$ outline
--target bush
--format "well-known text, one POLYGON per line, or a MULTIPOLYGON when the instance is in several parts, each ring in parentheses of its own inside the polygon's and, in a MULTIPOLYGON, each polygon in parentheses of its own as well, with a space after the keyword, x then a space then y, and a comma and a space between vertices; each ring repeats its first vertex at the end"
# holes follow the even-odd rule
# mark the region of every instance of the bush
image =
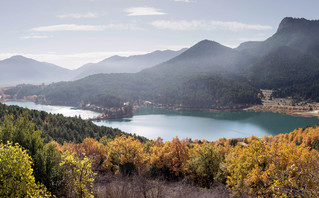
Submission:
POLYGON ((205 143, 201 145, 195 145, 197 146, 193 149, 193 153, 187 163, 187 168, 189 172, 188 178, 195 184, 204 187, 209 188, 212 183, 219 179, 220 179, 223 174, 221 168, 220 170, 220 165, 223 161, 222 156, 212 143, 205 143))

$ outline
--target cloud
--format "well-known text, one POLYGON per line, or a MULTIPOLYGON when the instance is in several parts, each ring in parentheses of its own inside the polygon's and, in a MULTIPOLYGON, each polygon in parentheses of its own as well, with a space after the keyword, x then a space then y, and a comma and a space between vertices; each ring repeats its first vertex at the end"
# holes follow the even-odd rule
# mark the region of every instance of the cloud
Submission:
POLYGON ((137 25, 131 24, 118 24, 98 25, 85 25, 67 24, 58 24, 60 25, 43 26, 32 28, 31 31, 38 32, 48 32, 67 31, 103 31, 108 29, 119 30, 136 30, 141 29, 136 26, 137 25))
POLYGON ((213 30, 217 29, 234 31, 249 30, 270 30, 273 28, 270 26, 261 25, 255 24, 246 24, 234 21, 226 22, 228 21, 202 20, 195 20, 189 21, 183 20, 177 21, 159 20, 157 21, 152 21, 151 25, 159 29, 179 30, 183 31, 192 30, 213 30))
POLYGON ((172 1, 179 2, 185 2, 186 3, 195 2, 195 0, 174 0, 172 1))
POLYGON ((75 13, 63 14, 56 16, 59 18, 73 18, 77 19, 84 18, 96 18, 102 15, 99 14, 97 13, 88 12, 90 13, 75 13))
POLYGON ((124 10, 124 11, 128 13, 127 15, 130 16, 141 16, 158 15, 165 15, 167 14, 163 12, 159 9, 151 7, 130 7, 132 8, 128 8, 124 10))
POLYGON ((29 36, 24 36, 18 37, 23 40, 30 39, 44 39, 49 38, 49 36, 43 35, 27 35, 29 36))

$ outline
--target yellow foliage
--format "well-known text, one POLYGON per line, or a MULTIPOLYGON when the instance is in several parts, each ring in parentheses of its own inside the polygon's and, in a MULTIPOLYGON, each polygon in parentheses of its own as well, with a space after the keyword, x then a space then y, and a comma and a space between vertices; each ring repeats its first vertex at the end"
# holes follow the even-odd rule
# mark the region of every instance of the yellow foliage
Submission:
POLYGON ((186 143, 181 141, 176 137, 172 141, 168 141, 164 143, 155 143, 153 147, 150 148, 150 160, 149 164, 155 166, 159 169, 163 168, 164 166, 168 168, 175 176, 178 176, 183 174, 186 173, 186 166, 185 168, 186 163, 190 156, 190 152, 188 147, 187 147, 186 143))
POLYGON ((286 141, 278 142, 264 143, 258 140, 252 142, 249 146, 245 147, 236 146, 229 154, 226 159, 228 173, 227 184, 233 189, 235 194, 244 194, 248 193, 252 196, 271 197, 271 196, 286 197, 317 197, 319 194, 319 166, 318 162, 319 158, 318 152, 314 150, 310 151, 308 148, 301 145, 299 146, 293 143, 287 143, 287 135, 283 137, 286 141))
POLYGON ((18 144, 14 145, 8 142, 7 144, 0 143, 0 197, 51 197, 50 193, 46 189, 43 185, 35 183, 35 179, 33 175, 33 170, 31 166, 31 158, 26 151, 21 148, 18 144))
POLYGON ((136 140, 132 137, 131 136, 127 137, 124 135, 116 137, 113 141, 109 143, 107 151, 107 159, 104 163, 105 170, 106 169, 110 169, 114 167, 112 166, 123 166, 128 164, 132 164, 134 167, 132 168, 138 171, 142 171, 145 167, 146 158, 144 153, 143 150, 143 146, 141 142, 137 140, 136 140))
POLYGON ((62 163, 59 165, 66 168, 67 174, 66 182, 67 186, 68 196, 69 197, 94 198, 93 197, 92 191, 94 178, 93 179, 94 174, 91 168, 92 163, 91 162, 89 158, 85 157, 83 159, 67 151, 63 153, 62 158, 62 163))

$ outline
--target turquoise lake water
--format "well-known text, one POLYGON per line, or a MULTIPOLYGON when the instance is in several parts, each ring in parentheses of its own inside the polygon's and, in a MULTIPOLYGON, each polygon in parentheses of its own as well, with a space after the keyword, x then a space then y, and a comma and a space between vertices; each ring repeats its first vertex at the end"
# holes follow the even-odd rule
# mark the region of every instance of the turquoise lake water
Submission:
MULTIPOLYGON (((267 135, 275 135, 281 133, 286 133, 292 131, 297 128, 301 128, 308 125, 319 124, 319 119, 315 118, 311 118, 299 117, 276 113, 268 112, 247 112, 243 111, 235 112, 210 112, 188 111, 179 111, 160 109, 142 108, 137 110, 134 117, 115 120, 94 121, 95 124, 117 128, 130 133, 134 133, 153 139, 160 137, 166 140, 170 140, 175 137, 184 138, 215 140, 224 137, 228 138, 245 137, 253 135, 260 137, 267 135)), ((40 105, 29 102, 7 102, 8 105, 16 105, 33 109, 41 110, 56 114, 59 113, 68 116, 80 116, 83 118, 90 118, 95 117, 100 114, 96 112, 67 107, 44 105, 40 105)))

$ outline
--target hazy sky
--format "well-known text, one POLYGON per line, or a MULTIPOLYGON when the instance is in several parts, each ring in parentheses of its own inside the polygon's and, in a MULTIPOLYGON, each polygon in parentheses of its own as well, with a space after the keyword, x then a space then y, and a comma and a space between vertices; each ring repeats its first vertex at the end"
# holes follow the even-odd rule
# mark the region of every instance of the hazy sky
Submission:
POLYGON ((42 61, 53 63, 63 67, 73 69, 89 62, 96 62, 113 55, 121 55, 125 56, 151 52, 151 51, 169 49, 177 50, 185 47, 189 47, 203 39, 213 40, 230 47, 235 47, 244 41, 253 40, 263 40, 274 34, 281 20, 286 16, 301 17, 308 19, 319 19, 318 11, 319 5, 319 0, 308 0, 304 1, 298 0, 0 0, 0 60, 19 54, 42 61))

